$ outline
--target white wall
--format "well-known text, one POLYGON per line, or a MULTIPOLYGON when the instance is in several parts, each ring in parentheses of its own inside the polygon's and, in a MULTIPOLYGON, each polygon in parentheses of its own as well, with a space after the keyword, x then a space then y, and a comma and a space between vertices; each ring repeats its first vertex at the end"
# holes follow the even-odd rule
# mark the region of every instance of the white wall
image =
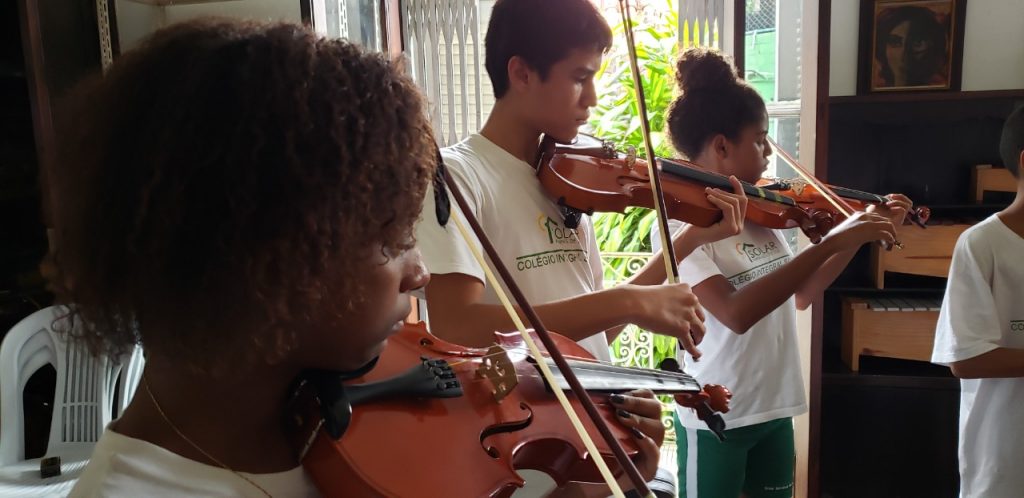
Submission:
MULTIPOLYGON (((965 28, 962 91, 1017 89, 1024 89, 1024 0, 972 0, 967 3, 965 28)), ((858 30, 860 6, 858 0, 833 0, 831 25, 830 96, 856 95, 858 30)))
POLYGON ((1018 89, 1024 88, 1024 0, 976 0, 967 4, 962 90, 985 90, 1018 89))
POLYGON ((857 58, 858 44, 859 7, 860 0, 833 0, 831 7, 830 50, 830 67, 829 94, 833 96, 840 95, 856 95, 857 58))
POLYGON ((300 0, 228 0, 198 4, 178 5, 166 7, 156 7, 125 0, 116 0, 118 32, 122 52, 134 47, 141 38, 166 25, 188 19, 204 16, 213 16, 265 20, 282 20, 296 22, 301 21, 300 0))

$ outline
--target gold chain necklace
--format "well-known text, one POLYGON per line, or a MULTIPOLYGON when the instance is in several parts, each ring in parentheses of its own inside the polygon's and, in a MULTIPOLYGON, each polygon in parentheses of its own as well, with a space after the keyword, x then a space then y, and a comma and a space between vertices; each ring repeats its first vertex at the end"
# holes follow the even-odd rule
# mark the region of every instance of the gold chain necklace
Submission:
POLYGON ((141 380, 144 388, 150 399, 160 415, 170 428, 182 439, 207 458, 215 463, 224 469, 229 471, 258 489, 268 498, 272 498, 272 495, 261 486, 243 474, 231 468, 205 451, 180 431, 172 421, 167 416, 160 405, 155 398, 148 385, 147 379, 144 375, 141 380))

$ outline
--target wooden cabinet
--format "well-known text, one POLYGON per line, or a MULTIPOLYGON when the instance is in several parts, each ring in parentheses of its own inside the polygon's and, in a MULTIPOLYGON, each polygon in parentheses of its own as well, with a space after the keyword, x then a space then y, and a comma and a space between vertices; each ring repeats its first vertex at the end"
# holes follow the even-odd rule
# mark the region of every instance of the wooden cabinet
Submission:
POLYGON ((860 355, 922 361, 929 362, 934 342, 935 329, 941 302, 938 298, 894 297, 858 298, 844 298, 842 312, 842 340, 841 351, 843 363, 853 372, 859 371, 860 355))
POLYGON ((962 222, 948 221, 928 225, 925 229, 907 225, 898 235, 903 248, 887 250, 876 244, 870 248, 873 285, 882 290, 885 286, 886 273, 900 273, 945 278, 948 274, 954 248, 959 237, 970 225, 962 222))
MULTIPOLYGON (((925 230, 906 226, 899 235, 905 249, 889 251, 864 247, 815 306, 812 342, 810 497, 957 497, 958 490, 957 462, 959 382, 946 368, 929 363, 938 311, 916 300, 941 300, 955 241, 966 228, 1001 209, 1013 194, 1006 194, 1006 170, 976 166, 1001 163, 998 147, 1003 122, 1016 106, 1024 104, 1024 91, 908 93, 828 98, 828 64, 819 76, 816 170, 819 177, 831 184, 882 194, 901 192, 931 209, 934 222, 925 230), (874 306, 877 302, 910 303, 914 306, 874 306)), ((828 53, 829 30, 825 27, 819 47, 828 53)), ((824 2, 825 24, 830 21, 829 2, 824 2)))

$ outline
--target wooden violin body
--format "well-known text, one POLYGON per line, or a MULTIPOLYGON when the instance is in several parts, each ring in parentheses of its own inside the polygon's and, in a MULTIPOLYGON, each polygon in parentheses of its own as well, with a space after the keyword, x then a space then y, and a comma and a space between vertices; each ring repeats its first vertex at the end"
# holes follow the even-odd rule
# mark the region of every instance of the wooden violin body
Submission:
MULTIPOLYGON (((315 435, 302 463, 324 496, 508 496, 524 483, 514 469, 532 468, 549 474, 560 485, 568 481, 603 482, 600 475, 554 396, 540 376, 518 334, 495 334, 497 346, 489 349, 468 348, 448 343, 429 334, 423 324, 408 325, 391 339, 375 366, 367 374, 344 383, 349 397, 351 418, 336 441, 324 429, 316 430, 325 410, 323 395, 305 385, 293 401, 299 427, 296 434, 315 435), (431 358, 426 390, 434 389, 432 383, 449 390, 454 384, 460 391, 455 397, 434 397, 428 392, 415 393, 389 379, 401 378, 409 368, 426 363, 424 358, 431 358), (355 388, 374 384, 396 384, 389 389, 377 389, 376 399, 357 401, 355 388), (446 368, 438 368, 439 360, 447 360, 446 368)), ((590 355, 574 342, 556 335, 562 353, 577 358, 572 368, 586 384, 586 364, 607 368, 588 360, 590 355)), ((702 389, 687 375, 673 377, 662 392, 698 392, 702 389)), ((637 453, 636 438, 620 425, 609 422, 610 428, 631 457, 637 453)), ((607 422, 616 418, 605 393, 591 395, 607 422)), ((614 472, 620 470, 604 440, 593 440, 614 472)), ((589 433, 597 434, 593 423, 585 417, 581 418, 589 433)), ((626 391, 634 386, 622 385, 611 391, 626 391)), ((580 401, 567 393, 576 410, 580 401)))
MULTIPOLYGON (((559 204, 567 213, 622 212, 629 206, 654 208, 654 197, 651 190, 647 163, 631 154, 622 155, 607 147, 597 147, 588 139, 579 145, 561 146, 549 146, 538 159, 537 172, 539 180, 551 199, 559 204)), ((732 186, 727 177, 704 169, 687 161, 658 159, 658 164, 661 174, 666 213, 669 218, 704 227, 710 226, 721 219, 722 212, 707 199, 705 188, 710 186, 732 191, 732 186)), ((788 197, 747 184, 742 185, 749 198, 746 219, 755 224, 776 229, 799 228, 813 241, 817 241, 827 232, 820 229, 819 222, 824 220, 813 216, 788 197)))

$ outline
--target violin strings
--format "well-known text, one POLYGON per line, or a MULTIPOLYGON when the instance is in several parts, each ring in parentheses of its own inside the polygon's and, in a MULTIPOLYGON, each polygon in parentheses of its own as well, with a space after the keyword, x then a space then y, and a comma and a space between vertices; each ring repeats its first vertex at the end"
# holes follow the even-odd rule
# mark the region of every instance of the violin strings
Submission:
MULTIPOLYGON (((617 370, 622 371, 643 372, 647 377, 673 380, 684 379, 693 379, 692 376, 684 372, 675 372, 653 369, 649 369, 624 367, 613 363, 596 360, 578 361, 573 367, 576 368, 587 369, 587 363, 602 366, 611 367, 613 371, 617 370)), ((501 352, 488 354, 476 357, 468 358, 453 362, 449 362, 449 366, 454 367, 477 360, 498 356, 511 352, 522 352, 529 353, 528 349, 524 347, 505 349, 501 352)), ((546 359, 550 359, 550 356, 542 356, 546 359)))
MULTIPOLYGON (((486 378, 474 378, 467 381, 462 381, 460 378, 460 382, 464 384, 474 384, 491 380, 486 378)), ((517 375, 517 378, 535 378, 543 380, 543 376, 538 374, 528 374, 526 375, 517 375)), ((595 405, 600 406, 617 406, 606 401, 595 401, 595 405)), ((595 394, 608 394, 606 395, 617 394, 612 392, 601 392, 595 394)), ((627 389, 623 389, 620 393, 623 394, 627 392, 627 389)), ((668 404, 662 403, 663 406, 668 406, 668 404)), ((679 391, 682 392, 689 392, 687 391, 679 391)), ((563 389, 564 392, 567 389, 563 389)), ((655 398, 657 400, 657 394, 655 398)))

